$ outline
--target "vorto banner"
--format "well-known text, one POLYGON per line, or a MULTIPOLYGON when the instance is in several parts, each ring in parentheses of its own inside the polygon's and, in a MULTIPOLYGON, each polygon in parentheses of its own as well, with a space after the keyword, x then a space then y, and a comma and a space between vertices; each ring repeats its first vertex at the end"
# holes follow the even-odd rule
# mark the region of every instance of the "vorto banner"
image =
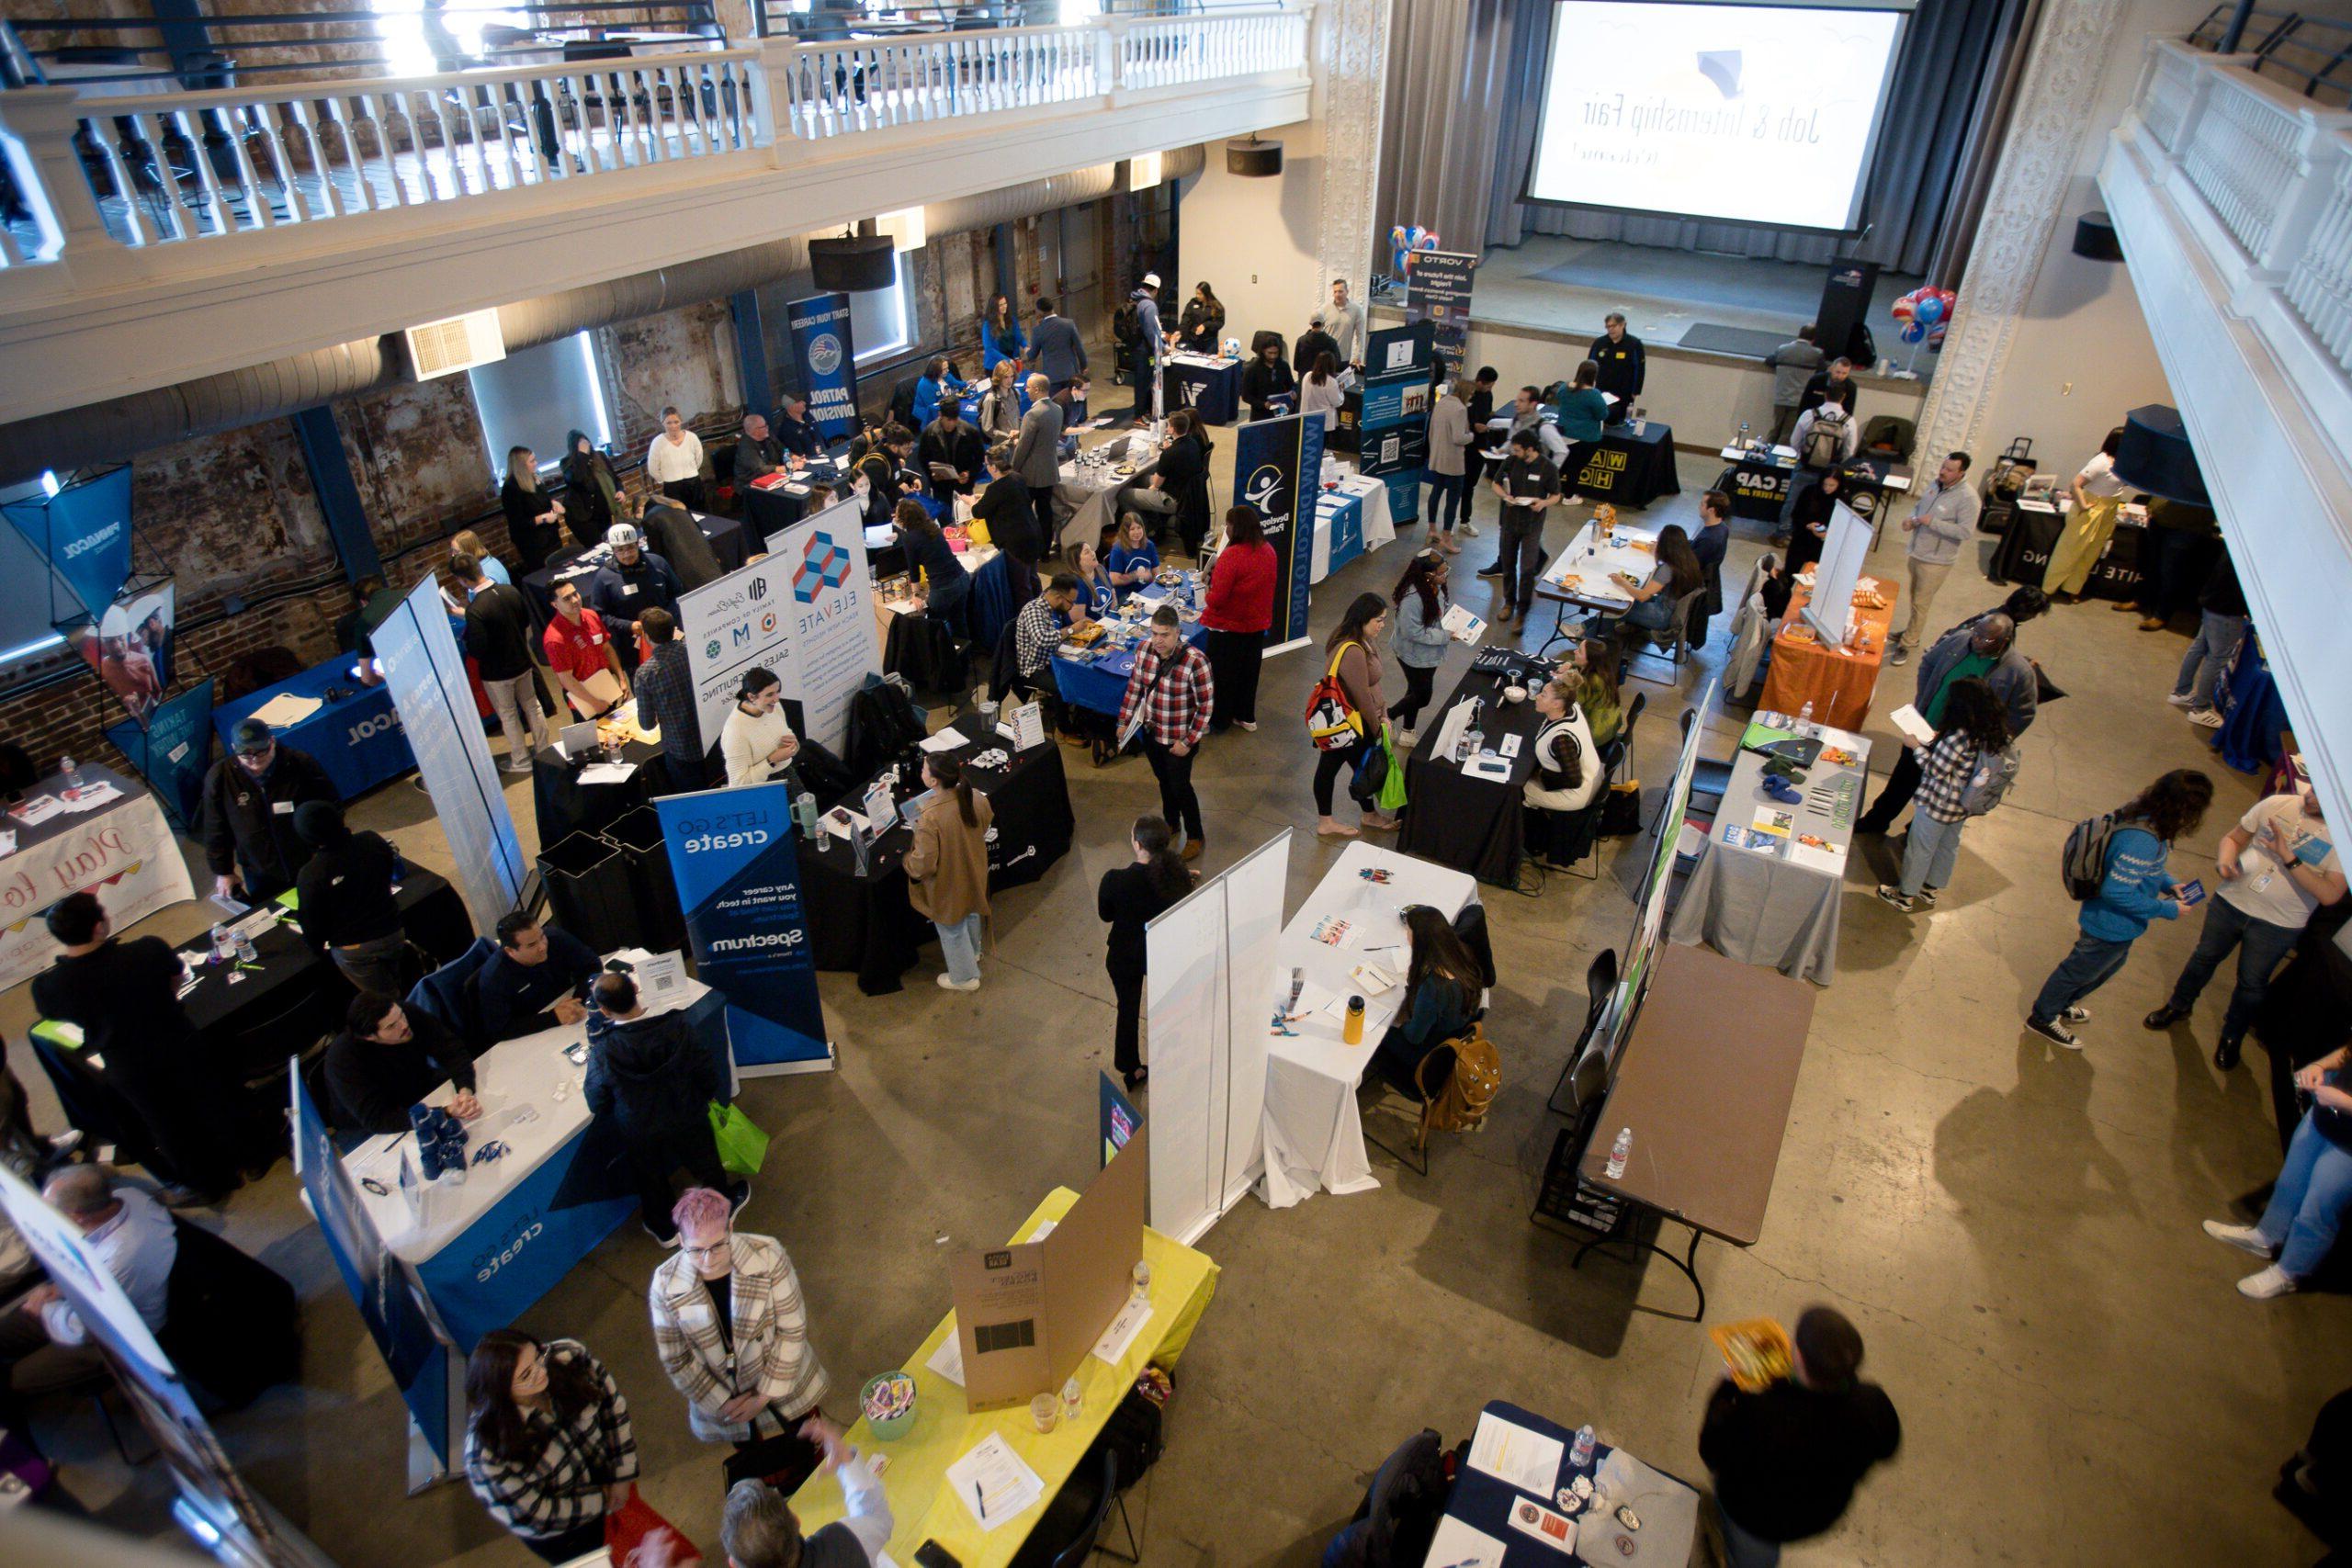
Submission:
POLYGON ((655 801, 700 980, 727 998, 729 1032, 739 1075, 752 1076, 831 1069, 831 1058, 805 922, 788 784, 778 783, 660 797, 655 801))
POLYGON ((834 292, 786 303, 787 326, 808 407, 808 417, 817 426, 821 439, 828 443, 853 434, 857 427, 857 393, 850 301, 846 293, 834 292))
POLYGON ((84 612, 95 617, 112 605, 130 571, 131 516, 131 469, 128 465, 60 490, 55 495, 38 495, 0 507, 26 539, 49 561, 80 602, 80 607, 52 606, 51 621, 60 623, 84 612))
POLYGON ((1273 620, 1266 635, 1266 654, 1280 653, 1306 641, 1316 508, 1323 449, 1323 421, 1294 415, 1246 423, 1236 434, 1239 499, 1260 511, 1266 540, 1276 550, 1277 567, 1273 620))
POLYGON ((1477 255, 1438 252, 1415 252, 1409 258, 1406 307, 1407 322, 1427 321, 1432 327, 1434 351, 1449 379, 1459 373, 1464 360, 1477 255))

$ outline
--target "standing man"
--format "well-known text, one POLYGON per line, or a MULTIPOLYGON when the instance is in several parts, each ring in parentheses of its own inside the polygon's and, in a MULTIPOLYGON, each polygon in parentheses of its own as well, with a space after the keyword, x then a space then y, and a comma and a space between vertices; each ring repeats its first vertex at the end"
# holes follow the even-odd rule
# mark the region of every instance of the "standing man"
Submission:
POLYGON ((1808 378, 1800 400, 1799 413, 1810 412, 1826 402, 1839 405, 1849 417, 1855 410, 1858 388, 1851 378, 1852 361, 1840 355, 1808 378))
POLYGON ((1294 346, 1292 362, 1295 372, 1302 377, 1313 370, 1321 354, 1330 352, 1336 363, 1344 366, 1347 362, 1340 356, 1336 340, 1325 329, 1326 315, 1319 309, 1311 316, 1308 329, 1300 334, 1294 346))
POLYGON ((1620 419, 1630 417, 1632 402, 1641 394, 1645 379, 1645 352, 1642 341, 1628 334, 1624 314, 1613 310, 1605 317, 1605 333, 1594 340, 1588 356, 1597 367, 1597 389, 1620 400, 1620 419))
POLYGON ((647 609, 660 608, 674 615, 682 586, 666 558, 643 547, 642 536, 634 525, 617 522, 608 530, 605 541, 612 552, 611 559, 590 578, 586 598, 603 618, 625 670, 635 668, 639 658, 637 635, 639 618, 647 609))
POLYGON ((1476 537, 1477 531, 1472 519, 1477 492, 1488 463, 1484 454, 1495 434, 1488 427, 1495 415, 1495 392, 1499 374, 1492 366, 1485 366, 1476 372, 1467 401, 1470 437, 1465 452, 1465 474, 1463 483, 1461 521, 1458 532, 1464 537, 1476 537))
POLYGON ((213 1203, 238 1184, 223 1134, 238 1119, 201 1067, 198 1037, 179 1001, 182 962, 171 946, 153 935, 119 942, 96 894, 76 891, 61 899, 45 913, 47 930, 64 950, 52 966, 32 979, 31 998, 41 1018, 76 1025, 83 1031, 85 1053, 104 1059, 108 1086, 137 1115, 150 1145, 154 1173, 168 1183, 162 1200, 172 1208, 213 1203))
POLYGON ((1929 618, 1932 604, 1962 547, 1974 531, 1981 508, 1979 498, 1963 481, 1971 462, 1968 453, 1954 450, 1940 464, 1934 484, 1917 493, 1911 513, 1901 525, 1909 537, 1907 548, 1908 584, 1907 619, 1888 661, 1897 666, 1907 662, 1917 649, 1929 618))
POLYGON ((1491 486, 1502 503, 1498 564, 1502 580, 1502 601, 1491 617, 1497 626, 1508 624, 1515 614, 1523 621, 1531 606, 1541 565, 1543 527, 1548 510, 1561 499, 1561 471, 1543 452, 1541 441, 1533 430, 1522 429, 1511 435, 1511 455, 1491 486))
POLYGON ((1775 417, 1770 440, 1776 446, 1785 441, 1802 410, 1811 375, 1822 366, 1822 352, 1814 340, 1816 328, 1808 323, 1792 339, 1779 345, 1765 357, 1764 364, 1774 371, 1773 402, 1775 417))
POLYGON ((807 400, 797 391, 786 391, 773 423, 775 440, 787 455, 806 458, 818 457, 823 451, 823 443, 814 423, 807 419, 807 400))
MULTIPOLYGON (((1930 726, 1940 730, 1950 690, 1956 682, 1973 677, 1984 679, 2005 707, 2013 743, 2032 724, 2038 709, 2038 681, 2031 662, 2016 647, 2016 624, 2007 614, 1996 611, 1973 619, 1946 634, 1927 651, 1917 673, 1913 705, 1930 726)), ((1856 824, 1856 832, 1886 834, 1894 818, 1912 798, 1921 780, 1919 750, 1906 743, 1902 750, 1882 792, 1856 824)))
POLYGON ((478 675, 497 716, 507 744, 506 772, 528 773, 536 751, 552 741, 551 727, 543 710, 530 646, 530 611, 518 588, 491 581, 478 558, 468 553, 453 557, 452 571, 469 592, 465 623, 466 652, 475 660, 478 675))
MULTIPOLYGON (((1347 279, 1334 279, 1330 287, 1330 301, 1321 313, 1321 324, 1332 340, 1339 361, 1342 366, 1352 365, 1361 368, 1367 340, 1365 310, 1363 305, 1351 299, 1347 279)), ((1306 367, 1312 369, 1311 360, 1306 367)))
POLYGON ((1132 351, 1136 401, 1130 414, 1135 425, 1148 425, 1152 418, 1159 378, 1159 367, 1166 341, 1155 300, 1161 281, 1155 272, 1147 272, 1132 294, 1138 333, 1132 351))
POLYGON ((1064 431, 1063 405, 1049 395, 1050 378, 1043 372, 1029 375, 1026 385, 1032 401, 1023 416, 1012 456, 1012 468, 1028 491, 1046 549, 1057 548, 1058 532, 1054 506, 1054 491, 1059 481, 1059 443, 1064 431))
POLYGON ((214 763, 206 780, 202 798, 203 839, 217 896, 241 895, 246 903, 257 903, 290 886, 310 852, 294 831, 294 812, 307 801, 336 801, 336 793, 315 760, 296 749, 277 744, 268 725, 250 716, 233 728, 230 755, 214 763))
POLYGON ((1808 1539, 1829 1529, 1847 1510, 1859 1480, 1875 1464, 1894 1456, 1902 1440, 1899 1417, 1883 1389, 1857 1378, 1864 1348, 1853 1324, 1831 1307, 1815 1306, 1803 1313, 1794 1327, 1791 1375, 1756 1393, 1745 1393, 1726 1377, 1711 1396, 1699 1439, 1700 1453, 1713 1475, 1716 1511, 1731 1568, 1771 1568, 1780 1562, 1782 1543, 1808 1539))
POLYGON ((763 415, 753 412, 746 415, 735 448, 733 477, 736 487, 740 490, 750 486, 753 480, 784 468, 786 454, 785 444, 771 433, 769 423, 763 415))
POLYGON ((1163 818, 1186 836, 1182 856, 1188 861, 1199 858, 1205 841, 1200 804, 1191 779, 1193 759, 1213 716, 1216 691, 1206 656, 1183 639, 1179 614, 1166 604, 1153 614, 1150 640, 1137 657, 1119 710, 1117 733, 1123 741, 1131 733, 1140 733, 1145 753, 1161 790, 1163 818))
POLYGON ((2140 538, 2140 589, 2133 601, 2110 606, 2117 613, 2139 612, 2141 631, 2164 629, 2177 612, 2192 601, 2201 582, 2199 567, 2208 542, 2219 536, 2216 514, 2208 507, 2155 497, 2148 502, 2148 520, 2140 538))
POLYGON ((560 581, 554 586, 553 602, 557 614, 551 617, 542 637, 544 652, 575 713, 582 719, 597 717, 628 694, 629 683, 601 615, 585 607, 577 581, 560 581))
POLYGON ((296 882, 300 933, 314 948, 325 951, 356 990, 389 995, 401 994, 408 944, 394 886, 400 863, 390 843, 378 833, 351 831, 338 805, 314 801, 299 807, 294 818, 297 833, 313 851, 296 882))
POLYGON ((705 457, 699 437, 685 428, 678 408, 671 406, 662 409, 662 432, 653 439, 645 465, 648 477, 664 494, 697 512, 704 509, 701 473, 705 457))
POLYGON ((633 978, 611 972, 597 977, 592 991, 601 1025, 594 1032, 582 1098, 594 1116, 616 1123, 640 1196, 641 1223, 650 1236, 666 1246, 678 1239, 673 1172, 684 1169, 691 1186, 723 1191, 736 1207, 750 1195, 746 1182, 730 1179, 722 1165, 707 1107, 731 1099, 725 1065, 695 1042, 684 1013, 647 1014, 633 978))
POLYGON ((494 1043, 552 1026, 541 1014, 552 1006, 552 1025, 580 1024, 588 1015, 581 999, 601 970, 596 954, 571 933, 541 925, 526 913, 516 911, 502 918, 495 930, 499 947, 477 972, 479 1019, 487 1043, 494 1043))
POLYGON ((684 646, 677 637, 677 622, 671 613, 657 607, 647 610, 639 623, 650 650, 638 670, 635 683, 640 725, 650 720, 659 731, 662 741, 662 767, 670 787, 666 793, 686 793, 707 788, 707 748, 699 728, 699 717, 684 646))
MULTIPOLYGON (((1089 359, 1080 335, 1072 321, 1056 313, 1056 300, 1043 296, 1036 301, 1039 314, 1025 357, 1027 364, 1046 378, 1047 393, 1057 393, 1076 382, 1087 368, 1089 359)), ((1033 403, 1043 396, 1033 380, 1030 386, 1033 403)))
MULTIPOLYGON (((922 431, 918 445, 918 465, 924 474, 932 496, 944 505, 952 505, 952 497, 972 492, 975 475, 981 471, 987 446, 977 426, 964 423, 961 417, 961 400, 952 394, 941 397, 936 418, 922 431)), ((944 520, 954 522, 952 512, 944 520)))
POLYGON ((2143 1019, 2149 1030, 2164 1030, 2188 1016, 2222 960, 2233 948, 2239 948, 2236 979, 2212 1058, 2224 1072, 2237 1066, 2245 1033, 2259 1010, 2270 978, 2292 949, 2315 909, 2344 898, 2347 881, 2315 795, 2308 786, 2297 792, 2266 796, 2250 808, 2219 846, 2216 869, 2221 885, 2211 900, 2199 943, 2177 978, 2167 1001, 2143 1019))

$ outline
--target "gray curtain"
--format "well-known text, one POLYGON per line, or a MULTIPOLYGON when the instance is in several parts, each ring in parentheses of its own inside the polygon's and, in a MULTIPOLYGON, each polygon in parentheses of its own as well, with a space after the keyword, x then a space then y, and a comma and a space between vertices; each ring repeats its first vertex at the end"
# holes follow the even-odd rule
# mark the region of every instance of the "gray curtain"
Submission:
POLYGON ((1418 224, 1440 235, 1441 248, 1450 252, 1481 253, 1489 226, 1489 184, 1476 173, 1497 166, 1508 118, 1499 112, 1515 66, 1512 45, 1518 14, 1532 10, 1541 27, 1549 27, 1547 0, 1393 0, 1390 17, 1386 96, 1375 212, 1380 225, 1378 254, 1386 254, 1388 226, 1418 224))

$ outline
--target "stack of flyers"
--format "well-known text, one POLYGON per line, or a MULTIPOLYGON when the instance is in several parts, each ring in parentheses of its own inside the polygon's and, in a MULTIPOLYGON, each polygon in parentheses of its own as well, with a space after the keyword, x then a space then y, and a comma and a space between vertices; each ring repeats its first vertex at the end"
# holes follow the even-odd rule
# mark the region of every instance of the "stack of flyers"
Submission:
POLYGON ((1353 928, 1351 922, 1340 917, 1335 915, 1324 917, 1317 920, 1310 932, 1311 940, 1327 946, 1336 948, 1345 945, 1353 928))
POLYGON ((1770 807, 1760 807, 1755 812, 1751 824, 1753 831, 1774 839, 1786 840, 1793 828, 1793 814, 1770 807))

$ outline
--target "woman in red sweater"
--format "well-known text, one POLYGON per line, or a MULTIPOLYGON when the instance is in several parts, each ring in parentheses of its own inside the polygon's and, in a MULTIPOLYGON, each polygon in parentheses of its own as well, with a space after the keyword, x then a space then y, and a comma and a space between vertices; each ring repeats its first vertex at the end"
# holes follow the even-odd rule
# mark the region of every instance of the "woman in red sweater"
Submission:
POLYGON ((1273 547, 1265 541, 1256 508, 1243 505, 1229 509, 1226 518, 1227 540, 1212 567, 1202 621, 1216 697, 1211 730, 1220 733, 1233 724, 1250 731, 1256 730, 1256 699, 1266 632, 1272 622, 1277 563, 1273 547))

